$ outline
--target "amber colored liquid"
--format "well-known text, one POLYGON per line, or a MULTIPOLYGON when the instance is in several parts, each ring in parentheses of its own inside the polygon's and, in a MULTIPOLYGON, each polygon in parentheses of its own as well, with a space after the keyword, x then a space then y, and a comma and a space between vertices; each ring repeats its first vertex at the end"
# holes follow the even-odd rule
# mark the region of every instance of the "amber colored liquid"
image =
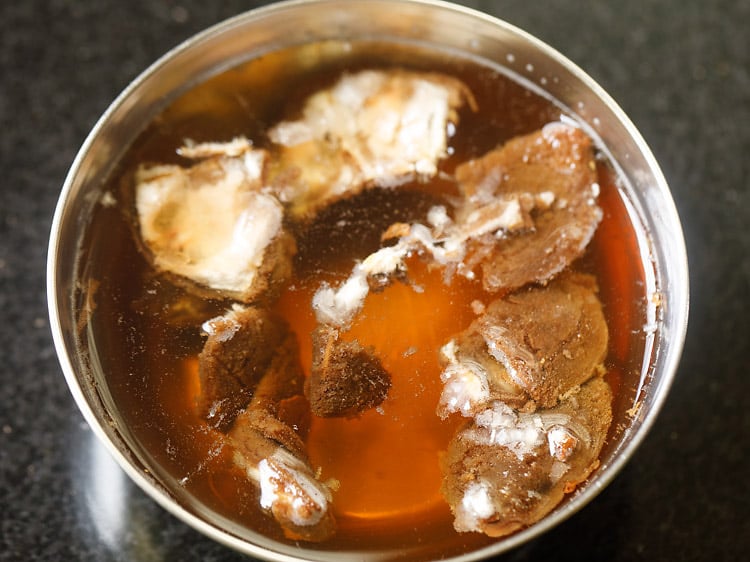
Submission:
MULTIPOLYGON (((332 478, 340 482, 332 503, 339 527, 335 538, 310 548, 400 553, 413 550, 417 558, 455 555, 491 541, 483 535, 454 533, 450 511, 440 495, 439 457, 461 419, 440 420, 435 413, 441 389, 438 349, 475 318, 472 301, 488 304, 493 297, 482 292, 480 284, 457 276, 447 285, 442 275, 415 258, 408 263, 410 284, 398 283, 368 297, 363 311, 346 336, 374 348, 394 381, 384 405, 355 419, 313 419, 308 438, 309 455, 324 480, 332 478)), ((257 489, 234 468, 222 435, 209 429, 195 413, 195 398, 200 391, 196 358, 202 346, 200 322, 224 311, 229 302, 199 300, 152 272, 134 242, 128 209, 98 207, 82 249, 85 267, 80 271, 82 312, 94 307, 85 333, 96 335, 81 343, 94 354, 106 374, 107 388, 101 391, 112 399, 124 422, 123 429, 155 477, 183 493, 238 524, 282 541, 286 540, 271 517, 259 510, 257 489)), ((494 70, 465 59, 444 56, 434 57, 415 47, 376 44, 352 45, 341 51, 333 44, 307 50, 303 58, 293 50, 270 55, 229 71, 188 92, 165 111, 129 150, 110 189, 126 205, 129 170, 138 163, 180 161, 173 151, 185 138, 222 141, 243 133, 263 145, 263 130, 295 107, 303 97, 335 78, 344 69, 396 65, 449 72, 463 80, 475 94, 481 112, 462 111, 457 135, 451 140, 454 154, 440 165, 447 174, 460 162, 483 153, 515 135, 530 132, 559 117, 561 108, 494 70)), ((312 354, 310 334, 316 322, 309 302, 322 281, 335 283, 347 277, 355 261, 378 248, 380 234, 391 222, 423 220, 429 206, 455 194, 455 186, 447 179, 425 184, 411 184, 395 191, 374 191, 330 208, 313 225, 295 227, 300 243, 295 279, 275 305, 298 336, 303 367, 309 374, 312 354)), ((603 161, 598 169, 604 219, 586 254, 574 267, 596 274, 610 332, 607 379, 615 392, 615 419, 606 451, 620 431, 640 376, 644 350, 643 324, 645 296, 642 250, 611 168, 603 161)))
MULTIPOLYGON (((314 418, 309 439, 309 450, 313 465, 323 468, 323 476, 333 476, 342 484, 335 496, 334 506, 339 519, 351 518, 353 523, 398 524, 399 519, 413 517, 415 513, 445 508, 439 492, 440 477, 437 454, 445 448, 459 419, 441 423, 435 413, 440 393, 440 370, 437 351, 459 329, 468 325, 474 316, 469 303, 482 295, 479 286, 458 278, 447 288, 439 271, 430 271, 416 259, 410 266, 410 279, 419 285, 418 290, 399 282, 381 293, 370 295, 358 320, 344 337, 358 340, 362 345, 372 346, 394 380, 389 395, 382 407, 367 412, 358 419, 314 418)), ((309 334, 314 325, 310 303, 315 287, 285 294, 279 306, 299 334, 309 334)), ((303 364, 309 373, 311 351, 308 337, 303 342, 303 364)))

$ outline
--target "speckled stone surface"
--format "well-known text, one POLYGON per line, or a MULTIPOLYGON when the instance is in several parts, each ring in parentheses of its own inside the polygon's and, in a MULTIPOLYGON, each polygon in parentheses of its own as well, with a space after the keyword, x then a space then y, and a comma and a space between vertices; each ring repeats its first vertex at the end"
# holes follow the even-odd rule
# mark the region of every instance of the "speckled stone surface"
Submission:
MULTIPOLYGON (((750 547, 750 401, 750 123, 750 3, 734 0, 621 2, 617 0, 507 0, 462 2, 499 16, 543 39, 580 65, 616 99, 640 129, 664 170, 683 221, 691 266, 692 308, 685 353, 670 396, 654 428, 625 469, 595 501, 556 529, 498 560, 742 560, 750 547)), ((47 241, 55 203, 67 169, 93 123, 128 82, 161 54, 204 27, 265 2, 174 0, 95 1, 29 0, 0 3, 0 369, 0 560, 228 561, 245 559, 181 524, 131 484, 92 435, 71 398, 55 356, 47 318, 44 275, 47 241)))

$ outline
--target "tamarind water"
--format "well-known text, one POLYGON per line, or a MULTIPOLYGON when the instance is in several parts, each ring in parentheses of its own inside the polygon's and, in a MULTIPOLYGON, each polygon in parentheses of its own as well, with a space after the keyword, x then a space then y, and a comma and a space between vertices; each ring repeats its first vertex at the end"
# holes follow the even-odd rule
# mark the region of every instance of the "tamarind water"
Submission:
MULTIPOLYGON (((82 249, 86 257, 79 272, 80 326, 97 335, 85 344, 103 367, 112 401, 157 479, 174 479, 205 506, 244 527, 281 541, 287 541, 273 518, 260 508, 257 486, 232 464, 230 447, 196 414, 195 401, 200 390, 197 358, 204 341, 200 327, 204 321, 224 312, 232 302, 198 298, 153 270, 137 245, 132 204, 132 170, 142 163, 187 163, 175 151, 186 141, 225 141, 244 135, 260 148, 267 144, 266 130, 280 120, 295 116, 307 96, 330 85, 344 73, 369 68, 401 68, 442 72, 462 80, 476 97, 478 112, 463 107, 455 133, 449 140, 449 156, 440 162, 440 172, 432 181, 408 183, 396 189, 373 189, 330 205, 311 220, 288 225, 298 240, 294 277, 271 306, 286 319, 298 338, 303 369, 309 374, 312 356, 310 335, 316 323, 310 303, 321 282, 335 284, 347 278, 354 262, 379 248, 381 233, 393 222, 423 221, 430 207, 460 197, 451 175, 458 164, 480 156, 517 135, 529 133, 572 112, 504 69, 456 53, 438 52, 413 44, 326 42, 290 48, 256 58, 196 86, 166 107, 128 149, 93 216, 82 249)), ((332 505, 339 529, 331 540, 308 548, 396 552, 424 544, 423 556, 460 554, 493 540, 478 534, 454 532, 450 510, 441 495, 439 458, 462 420, 454 417, 442 421, 435 413, 441 389, 438 349, 472 322, 480 308, 498 296, 484 292, 481 282, 454 275, 447 284, 443 275, 415 258, 409 261, 409 284, 397 283, 369 297, 348 335, 373 348, 394 380, 385 404, 356 418, 311 419, 305 431, 311 462, 322 480, 336 480, 332 505)), ((614 392, 613 424, 609 441, 621 430, 633 405, 647 351, 645 330, 647 298, 641 228, 630 210, 611 163, 600 153, 597 165, 603 219, 586 252, 571 268, 596 275, 610 335, 605 378, 614 392)))

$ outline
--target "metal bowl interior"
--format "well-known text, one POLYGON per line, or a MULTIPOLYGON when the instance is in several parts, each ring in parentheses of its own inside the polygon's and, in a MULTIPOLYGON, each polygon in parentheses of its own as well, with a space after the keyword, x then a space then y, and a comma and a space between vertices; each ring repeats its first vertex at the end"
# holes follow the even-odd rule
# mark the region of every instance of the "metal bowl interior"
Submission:
MULTIPOLYGON (((174 49, 144 72, 118 97, 96 125, 77 156, 64 185, 54 219, 48 256, 48 293, 51 321, 57 350, 69 387, 86 419, 128 475, 163 507, 201 532, 241 552, 271 560, 383 560, 395 557, 396 553, 327 552, 284 545, 242 528, 210 511, 159 474, 126 426, 119 423, 117 409, 106 389, 106 378, 95 356, 81 350, 79 337, 94 340, 97 334, 78 332, 75 295, 78 273, 85 256, 80 244, 102 186, 127 147, 166 105, 194 85, 240 63, 282 47, 330 39, 370 39, 407 41, 456 51, 501 67, 534 89, 544 92, 569 109, 616 165, 624 192, 641 237, 649 294, 659 295, 660 305, 649 308, 650 339, 638 392, 636 413, 615 444, 607 449, 594 476, 563 504, 536 525, 482 549, 459 556, 456 560, 474 560, 504 552, 544 532, 582 507, 616 476, 652 426, 668 391, 680 357, 687 324, 688 282, 686 253, 679 220, 665 180, 640 134, 611 98, 580 69, 546 45, 513 26, 473 11, 440 2, 388 0, 322 0, 283 2, 236 17, 206 31, 174 49)), ((400 558, 423 559, 436 556, 415 545, 413 551, 397 553, 400 558)))

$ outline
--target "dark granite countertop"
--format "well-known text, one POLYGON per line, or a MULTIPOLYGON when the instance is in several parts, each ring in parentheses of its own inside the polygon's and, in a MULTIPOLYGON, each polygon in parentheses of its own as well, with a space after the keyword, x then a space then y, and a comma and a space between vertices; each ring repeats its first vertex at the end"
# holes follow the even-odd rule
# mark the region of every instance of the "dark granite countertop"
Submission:
MULTIPOLYGON (((640 129, 658 159, 671 186, 686 234, 691 271, 691 320, 684 357, 670 395, 655 427, 625 469, 595 501, 548 534, 501 558, 505 560, 742 560, 750 547, 750 441, 750 157, 750 3, 733 0, 675 0, 628 2, 617 0, 489 1, 462 2, 506 19, 543 39, 580 65, 616 99, 640 129)), ((0 560, 242 560, 241 556, 210 541, 172 517, 127 480, 89 430, 70 396, 55 355, 47 317, 44 276, 47 242, 54 206, 67 170, 90 127, 127 83, 159 56, 200 29, 263 2, 240 1, 152 0, 115 1, 28 0, 0 5, 0 171, 0 497, 0 560)))

